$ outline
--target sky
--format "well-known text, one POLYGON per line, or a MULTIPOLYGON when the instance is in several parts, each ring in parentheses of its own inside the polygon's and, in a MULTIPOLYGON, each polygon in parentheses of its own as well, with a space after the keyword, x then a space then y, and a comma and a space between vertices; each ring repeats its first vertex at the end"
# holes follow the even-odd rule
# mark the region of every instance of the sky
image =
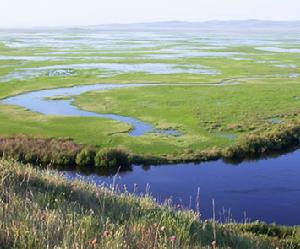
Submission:
POLYGON ((0 0, 0 27, 10 27, 67 26, 92 25, 114 23, 125 23, 148 22, 177 20, 182 21, 230 20, 258 19, 265 20, 300 20, 300 0, 0 0))

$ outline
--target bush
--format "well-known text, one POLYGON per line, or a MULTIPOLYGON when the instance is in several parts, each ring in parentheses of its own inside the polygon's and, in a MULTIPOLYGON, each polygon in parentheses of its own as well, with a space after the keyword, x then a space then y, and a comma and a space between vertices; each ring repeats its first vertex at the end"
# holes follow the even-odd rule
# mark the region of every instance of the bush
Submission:
POLYGON ((13 136, 15 137, 4 138, 0 138, 0 156, 7 158, 13 158, 16 160, 26 163, 31 163, 37 165, 49 166, 71 167, 75 165, 76 154, 77 155, 81 149, 81 146, 76 144, 72 141, 67 139, 38 138, 29 137, 25 136, 13 136))
POLYGON ((223 156, 226 158, 234 158, 238 159, 245 158, 250 158, 255 157, 274 152, 278 152, 286 150, 292 146, 299 145, 300 129, 300 124, 296 122, 294 123, 286 124, 278 127, 274 130, 262 133, 254 133, 244 136, 236 142, 237 143, 229 147, 223 151, 223 156))
POLYGON ((95 166, 100 167, 126 167, 130 166, 131 161, 129 152, 122 148, 101 149, 96 155, 95 147, 88 145, 85 146, 79 145, 68 139, 41 138, 29 137, 22 135, 10 137, 0 137, 0 157, 7 158, 11 158, 24 163, 30 163, 34 165, 44 166, 56 168, 56 167, 65 168, 73 168, 76 166, 82 167, 82 169, 91 168, 95 166))
POLYGON ((76 159, 76 164, 81 167, 93 167, 95 164, 95 159, 96 153, 94 148, 90 146, 86 146, 77 154, 76 159))
POLYGON ((122 148, 108 148, 100 150, 96 155, 95 160, 95 166, 98 167, 129 167, 130 165, 130 153, 126 150, 122 148))

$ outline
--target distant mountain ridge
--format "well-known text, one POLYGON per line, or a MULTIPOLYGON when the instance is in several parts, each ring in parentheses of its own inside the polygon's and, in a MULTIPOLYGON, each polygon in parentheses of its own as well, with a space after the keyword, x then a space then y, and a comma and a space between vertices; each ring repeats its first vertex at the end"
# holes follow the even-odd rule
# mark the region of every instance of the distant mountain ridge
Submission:
POLYGON ((0 31, 10 30, 17 31, 26 31, 31 32, 32 30, 37 31, 42 31, 46 30, 49 32, 64 32, 67 30, 76 32, 81 31, 81 32, 96 31, 103 31, 116 30, 131 31, 129 30, 138 31, 157 31, 162 30, 160 31, 184 30, 189 31, 187 30, 219 31, 217 32, 224 31, 253 32, 257 31, 261 32, 268 31, 276 31, 299 32, 300 35, 300 20, 294 21, 281 21, 261 20, 257 20, 231 20, 225 21, 219 20, 215 20, 199 22, 175 21, 171 21, 136 23, 132 23, 124 24, 120 23, 106 24, 83 26, 49 27, 38 27, 16 28, 0 28, 0 31))
POLYGON ((140 23, 120 24, 116 24, 96 25, 84 27, 82 28, 99 29, 108 29, 139 30, 141 29, 146 30, 152 29, 171 30, 196 30, 218 30, 222 29, 227 30, 239 30, 243 29, 258 30, 291 30, 300 30, 300 21, 281 21, 245 20, 223 21, 215 20, 210 21, 200 22, 169 21, 163 22, 140 23))

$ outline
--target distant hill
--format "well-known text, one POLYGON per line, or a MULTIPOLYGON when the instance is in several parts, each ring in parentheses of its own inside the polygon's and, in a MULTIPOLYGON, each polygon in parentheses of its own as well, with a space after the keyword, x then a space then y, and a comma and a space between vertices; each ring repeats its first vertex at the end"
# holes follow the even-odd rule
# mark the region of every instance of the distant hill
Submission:
POLYGON ((270 21, 252 20, 222 21, 214 20, 216 21, 196 22, 191 22, 173 21, 163 22, 143 23, 121 24, 97 25, 93 26, 83 27, 84 28, 92 29, 119 30, 282 30, 291 31, 295 30, 300 31, 300 21, 270 21))
POLYGON ((27 32, 25 31, 31 32, 34 30, 35 32, 48 30, 46 32, 81 32, 98 31, 119 30, 128 31, 132 30, 137 31, 152 31, 167 30, 171 31, 178 30, 192 30, 215 31, 219 32, 222 31, 226 32, 230 31, 247 32, 263 32, 268 31, 275 32, 273 31, 283 32, 300 32, 300 21, 280 21, 258 20, 235 20, 229 21, 211 20, 213 21, 197 22, 174 21, 158 22, 140 23, 118 24, 119 23, 111 24, 107 24, 84 26, 58 27, 48 27, 14 28, 0 29, 4 31, 9 30, 27 32))

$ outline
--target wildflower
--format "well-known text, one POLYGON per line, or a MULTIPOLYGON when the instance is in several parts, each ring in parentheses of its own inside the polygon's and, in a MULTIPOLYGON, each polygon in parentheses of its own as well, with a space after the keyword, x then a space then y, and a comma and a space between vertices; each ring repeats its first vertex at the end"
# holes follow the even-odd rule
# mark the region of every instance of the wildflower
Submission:
POLYGON ((91 245, 95 246, 97 242, 97 239, 95 238, 91 241, 91 245))
POLYGON ((212 241, 212 248, 215 249, 216 247, 216 241, 212 241))
POLYGON ((106 230, 103 232, 103 237, 107 237, 110 236, 110 232, 106 230))
POLYGON ((170 236, 169 240, 173 242, 176 241, 176 236, 174 235, 172 236, 170 236))
POLYGON ((46 220, 46 214, 47 213, 43 212, 41 214, 41 220, 44 221, 46 220))
POLYGON ((160 229, 161 232, 165 232, 166 228, 165 226, 162 226, 160 229))

